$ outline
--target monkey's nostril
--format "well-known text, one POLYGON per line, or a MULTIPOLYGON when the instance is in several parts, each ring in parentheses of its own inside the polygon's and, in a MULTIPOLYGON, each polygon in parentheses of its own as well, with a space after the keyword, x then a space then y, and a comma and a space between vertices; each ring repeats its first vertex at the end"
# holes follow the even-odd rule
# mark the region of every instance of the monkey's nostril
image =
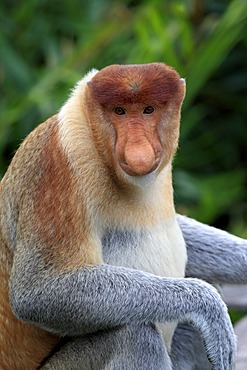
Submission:
POLYGON ((156 156, 160 155, 162 152, 162 147, 158 146, 157 145, 154 149, 155 153, 156 156))
POLYGON ((129 169, 129 165, 126 161, 122 161, 120 165, 121 165, 122 169, 125 170, 129 169))

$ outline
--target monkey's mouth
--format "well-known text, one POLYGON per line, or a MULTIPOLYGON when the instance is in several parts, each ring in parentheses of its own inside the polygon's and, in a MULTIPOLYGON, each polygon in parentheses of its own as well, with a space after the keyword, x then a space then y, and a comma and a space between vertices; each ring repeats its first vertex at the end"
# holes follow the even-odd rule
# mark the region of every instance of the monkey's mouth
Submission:
POLYGON ((122 161, 119 163, 121 168, 127 175, 132 176, 144 176, 149 174, 155 171, 159 165, 160 161, 160 158, 156 158, 152 165, 148 164, 149 165, 144 164, 136 166, 130 165, 126 162, 128 161, 122 161))

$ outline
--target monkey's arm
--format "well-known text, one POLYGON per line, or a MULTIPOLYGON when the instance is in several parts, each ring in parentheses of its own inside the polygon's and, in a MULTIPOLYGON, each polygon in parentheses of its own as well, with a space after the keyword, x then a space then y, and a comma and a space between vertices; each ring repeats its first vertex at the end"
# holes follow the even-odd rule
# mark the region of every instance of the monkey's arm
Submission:
POLYGON ((182 230, 186 242, 188 255, 188 260, 186 268, 186 276, 199 278, 212 283, 237 283, 235 284, 247 283, 247 240, 234 236, 226 232, 199 222, 181 215, 177 215, 177 219, 182 230))
POLYGON ((223 369, 228 370, 233 369, 235 345, 235 338, 225 305, 214 288, 205 283, 195 279, 162 278, 136 270, 106 265, 83 267, 69 272, 59 273, 48 266, 44 266, 39 254, 35 256, 23 248, 21 253, 20 249, 15 256, 11 279, 10 297, 13 311, 22 320, 35 323, 48 330, 63 335, 80 335, 126 324, 148 322, 188 321, 200 329, 214 370, 223 369))

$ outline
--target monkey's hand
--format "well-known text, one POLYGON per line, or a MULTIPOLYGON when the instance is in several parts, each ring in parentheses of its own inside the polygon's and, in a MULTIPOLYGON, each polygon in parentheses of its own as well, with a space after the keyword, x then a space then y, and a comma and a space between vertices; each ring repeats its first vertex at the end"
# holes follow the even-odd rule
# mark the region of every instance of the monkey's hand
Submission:
POLYGON ((187 321, 198 328, 202 336, 206 349, 209 361, 212 363, 212 370, 226 370, 235 369, 236 345, 236 339, 228 313, 227 308, 216 289, 215 289, 210 285, 199 280, 195 279, 186 279, 190 285, 190 289, 193 291, 192 296, 197 307, 194 312, 188 312, 187 321))
POLYGON ((232 370, 234 366, 236 346, 235 338, 226 307, 217 291, 207 283, 196 279, 176 278, 163 278, 139 271, 126 268, 104 265, 85 267, 66 273, 59 274, 55 271, 42 271, 37 263, 37 258, 28 264, 25 260, 28 256, 20 259, 20 254, 15 260, 11 281, 11 287, 10 291, 12 308, 15 314, 24 321, 33 322, 49 331, 64 335, 77 336, 115 327, 119 325, 130 325, 137 322, 150 322, 188 321, 199 329, 207 350, 208 357, 212 364, 214 370, 232 370))

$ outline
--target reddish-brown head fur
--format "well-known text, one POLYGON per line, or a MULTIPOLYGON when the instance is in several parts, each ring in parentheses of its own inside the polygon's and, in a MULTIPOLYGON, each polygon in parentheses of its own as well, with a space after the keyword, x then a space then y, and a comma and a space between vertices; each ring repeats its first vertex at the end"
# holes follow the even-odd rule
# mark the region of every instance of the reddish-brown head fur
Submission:
POLYGON ((117 174, 122 170, 129 175, 145 175, 153 171, 158 167, 163 168, 173 156, 177 146, 178 131, 181 105, 184 95, 184 84, 177 72, 173 68, 161 63, 154 63, 143 65, 115 65, 107 67, 98 72, 88 84, 91 99, 103 112, 104 120, 114 128, 115 140, 112 150, 112 161, 117 174))
POLYGON ((118 104, 119 105, 140 103, 147 104, 151 101, 155 105, 163 105, 178 92, 180 83, 179 82, 179 76, 174 69, 161 63, 151 63, 153 64, 135 65, 113 65, 105 68, 98 72, 90 83, 90 87, 93 94, 97 100, 102 106, 107 107, 118 104))

